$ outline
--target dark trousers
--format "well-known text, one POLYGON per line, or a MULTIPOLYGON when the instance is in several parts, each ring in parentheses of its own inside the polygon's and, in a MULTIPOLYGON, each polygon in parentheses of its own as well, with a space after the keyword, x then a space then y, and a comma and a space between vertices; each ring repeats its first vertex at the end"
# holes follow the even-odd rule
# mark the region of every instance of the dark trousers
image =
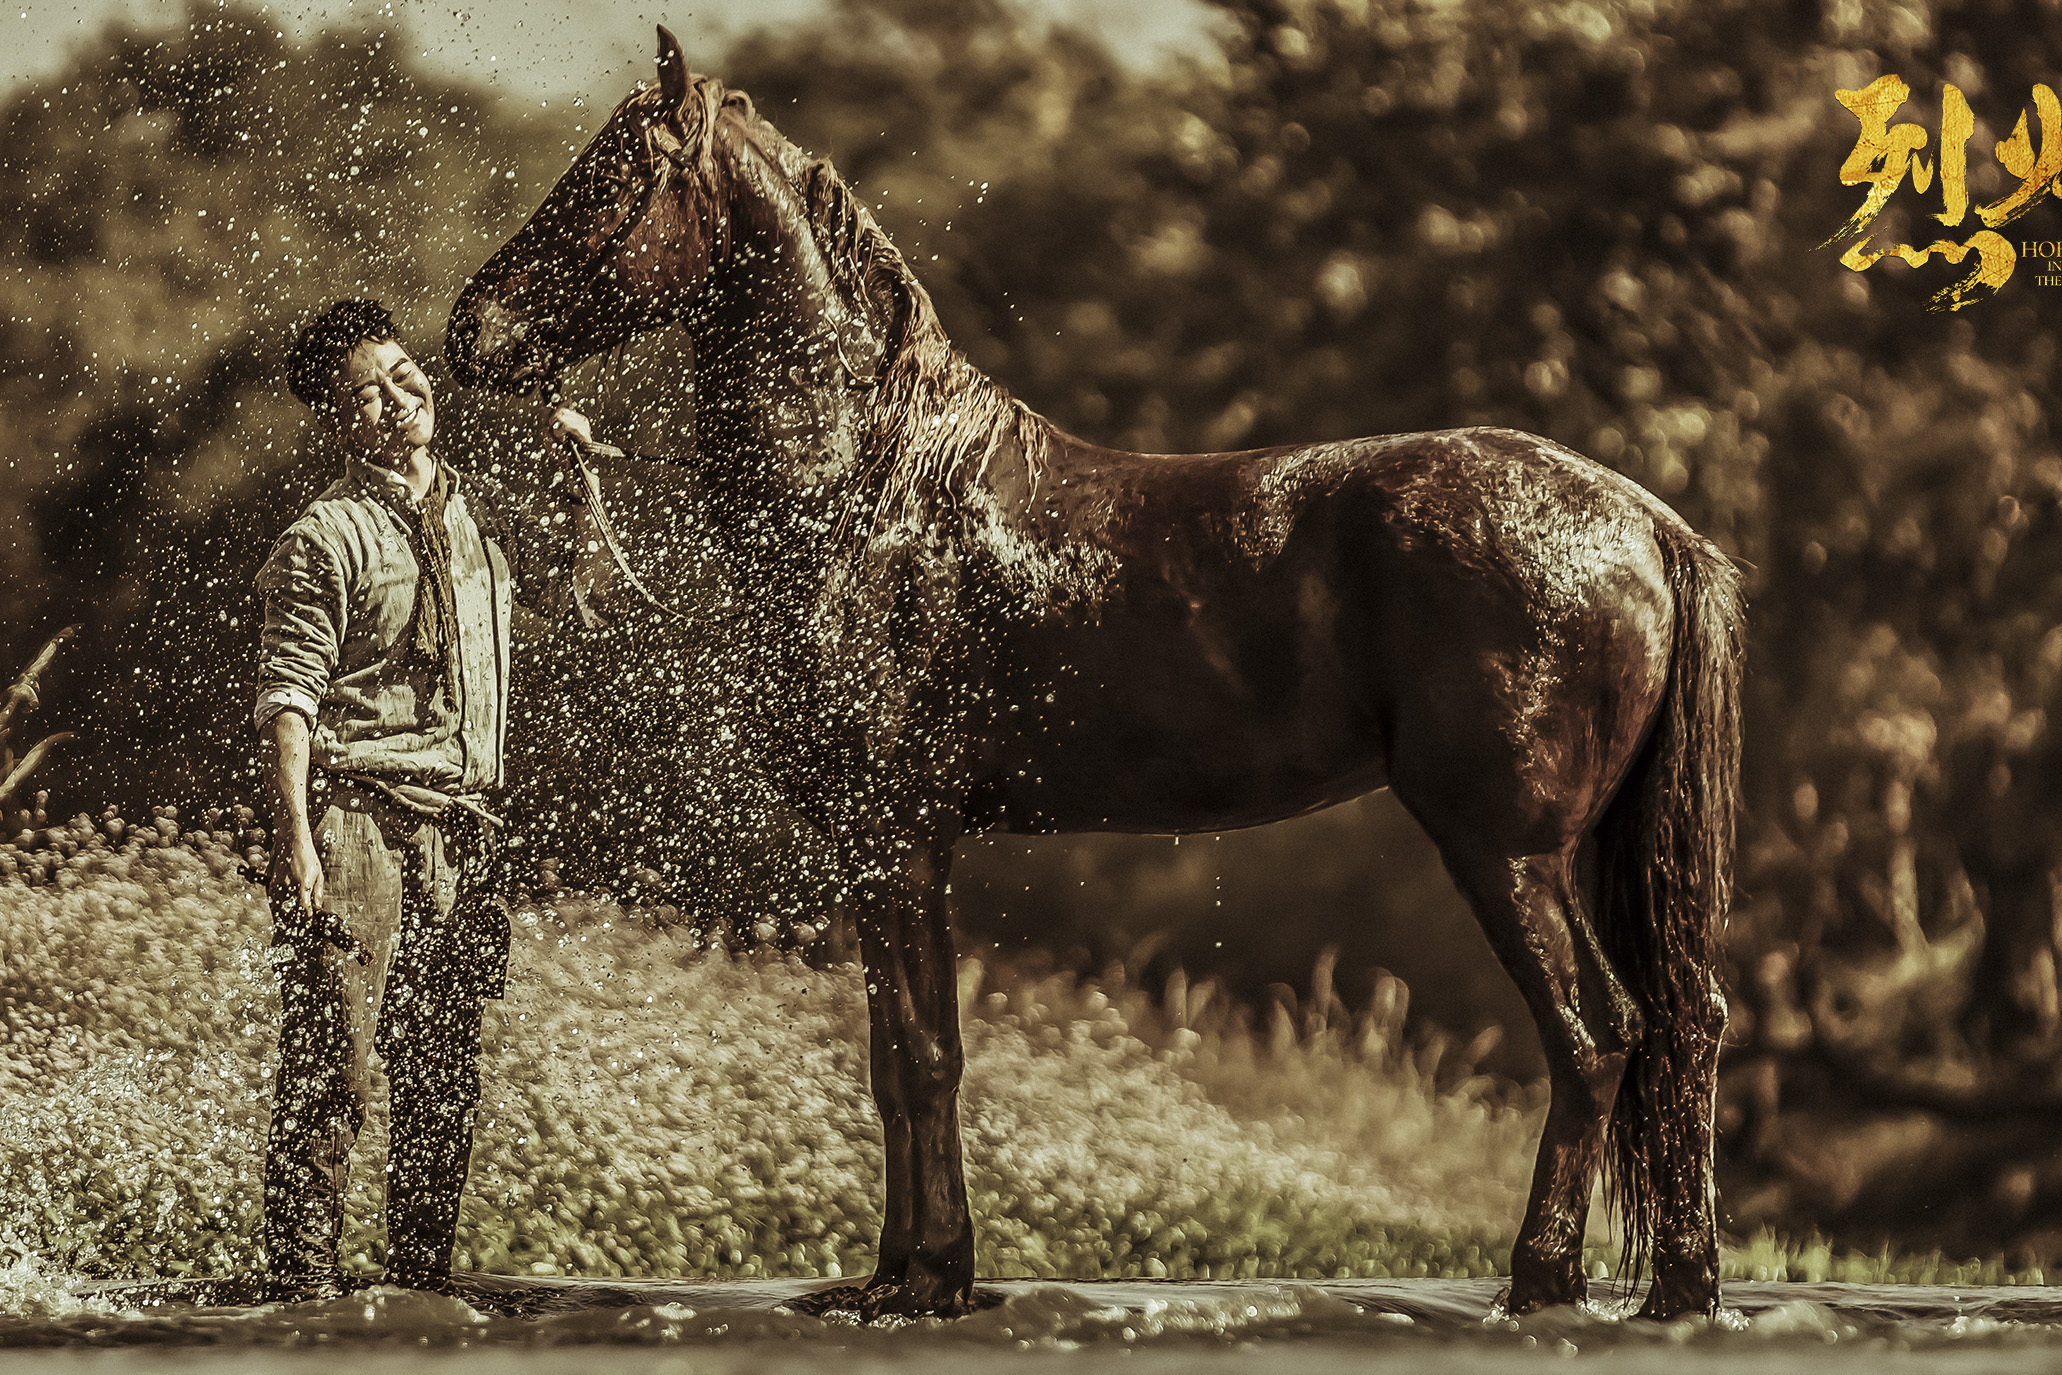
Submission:
POLYGON ((506 907, 492 890, 494 834, 471 814, 455 808, 431 819, 374 796, 343 789, 316 824, 316 842, 323 859, 326 913, 310 919, 275 898, 275 959, 279 966, 282 1014, 280 1056, 264 1171, 265 1240, 270 1271, 283 1279, 336 1278, 349 1155, 365 1119, 371 1050, 381 1053, 389 1081, 391 1143, 386 1186, 390 1280, 429 1283, 448 1273, 480 1087, 477 1064, 484 999, 500 997, 511 940, 506 907), (365 963, 333 941, 336 917, 370 957, 365 963))

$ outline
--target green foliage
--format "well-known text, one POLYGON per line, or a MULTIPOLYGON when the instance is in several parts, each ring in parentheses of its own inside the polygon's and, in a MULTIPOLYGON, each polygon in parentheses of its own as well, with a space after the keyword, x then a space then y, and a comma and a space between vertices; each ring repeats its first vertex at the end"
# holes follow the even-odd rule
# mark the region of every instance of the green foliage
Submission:
POLYGON ((1779 1281, 1865 1285, 1908 1284, 1967 1287, 1990 1286, 2046 1285, 2046 1272, 2040 1268, 2016 1268, 1998 1257, 1954 1259, 1937 1251, 1929 1253, 1898 1253, 1886 1247, 1872 1253, 1837 1248, 1816 1235, 1802 1241, 1788 1241, 1765 1229, 1740 1246, 1726 1252, 1721 1263, 1724 1280, 1779 1281))

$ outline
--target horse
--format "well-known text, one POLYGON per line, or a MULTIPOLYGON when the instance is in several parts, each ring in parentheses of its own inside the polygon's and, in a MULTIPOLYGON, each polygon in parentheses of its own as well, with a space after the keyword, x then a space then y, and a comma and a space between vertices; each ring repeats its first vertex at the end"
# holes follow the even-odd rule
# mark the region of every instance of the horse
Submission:
POLYGON ((974 1301, 974 1233, 964 1184, 958 1104, 963 1057, 945 890, 955 841, 981 831, 1178 833, 1261 825, 1389 787, 1427 832, 1536 1021, 1549 1069, 1550 1104, 1503 1302, 1512 1314, 1588 1298, 1581 1249, 1589 1198, 1606 1163, 1634 1281, 1650 1269, 1643 1315, 1711 1314, 1719 1303, 1713 1162, 1716 1061, 1727 1008, 1717 975, 1728 906, 1739 768, 1742 600, 1736 568, 1664 504, 1628 479, 1545 438, 1487 427, 1192 455, 1121 453, 1062 433, 956 352, 910 267, 828 161, 807 156, 715 77, 695 77, 662 26, 656 83, 627 96, 526 223, 468 280, 449 317, 446 351, 458 380, 518 395, 547 391, 564 368, 671 323, 690 335, 695 406, 692 478, 711 494, 716 541, 759 630, 748 742, 780 789, 829 839, 848 882, 868 991, 871 1083, 885 1139, 885 1203, 876 1272, 841 1299, 865 1314, 962 1314, 974 1301))

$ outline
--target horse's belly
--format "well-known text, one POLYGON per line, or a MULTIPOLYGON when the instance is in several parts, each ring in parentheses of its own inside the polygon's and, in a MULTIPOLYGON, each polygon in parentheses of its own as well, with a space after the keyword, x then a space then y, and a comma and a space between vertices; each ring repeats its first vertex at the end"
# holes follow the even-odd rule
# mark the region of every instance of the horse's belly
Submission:
POLYGON ((1388 784, 1382 759, 1367 758, 1360 767, 1322 778, 1233 774, 1219 769, 1199 769, 1169 758, 1131 761, 1129 776, 1119 781, 1070 768, 1071 760, 1042 764, 1027 761, 1015 777, 997 785, 969 827, 1032 834, 1093 831, 1170 834, 1233 830, 1287 819, 1361 796, 1388 784))
POLYGON ((996 737, 995 767, 978 810, 988 825, 1014 831, 1104 830, 1153 833, 1232 829, 1284 819, 1362 795, 1386 784, 1384 749, 1365 673, 1327 637, 1315 644, 1309 627, 1290 617, 1215 634, 1211 626, 1118 618, 1098 625, 1093 635, 1059 636, 1034 661, 1051 667, 1012 686, 996 737))

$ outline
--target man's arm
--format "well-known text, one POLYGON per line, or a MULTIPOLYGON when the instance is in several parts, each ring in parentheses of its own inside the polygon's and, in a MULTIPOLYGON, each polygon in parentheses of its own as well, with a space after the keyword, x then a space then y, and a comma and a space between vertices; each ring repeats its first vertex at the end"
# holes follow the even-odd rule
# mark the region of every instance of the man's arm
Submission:
POLYGON ((545 428, 544 444, 558 464, 559 477, 542 492, 519 497, 490 473, 468 473, 465 478, 470 508, 484 530, 495 538, 510 563, 515 601, 548 622, 558 624, 572 601, 584 626, 606 624, 630 608, 632 597, 617 590, 623 579, 596 522, 598 491, 572 460, 574 437, 588 434, 587 422, 576 411, 556 410, 545 428))
POLYGON ((262 737, 273 714, 290 708, 312 722, 337 667, 348 618, 346 576, 316 522, 303 518, 282 537, 258 575, 255 585, 262 604, 254 725, 262 737))
POLYGON ((301 912, 311 914, 319 909, 324 897, 322 864, 314 842, 308 803, 310 756, 310 731, 308 719, 299 709, 287 708, 274 712, 263 731, 275 800, 273 841, 287 864, 274 863, 270 886, 275 897, 298 902, 301 912))
POLYGON ((357 955, 362 963, 367 956, 339 919, 320 912, 325 895, 321 858, 315 843, 308 793, 312 760, 312 726, 337 665, 349 617, 344 570, 316 523, 303 518, 282 538, 256 580, 263 603, 254 723, 259 734, 274 797, 274 863, 267 887, 278 902, 283 930, 297 940, 327 941, 357 955))

